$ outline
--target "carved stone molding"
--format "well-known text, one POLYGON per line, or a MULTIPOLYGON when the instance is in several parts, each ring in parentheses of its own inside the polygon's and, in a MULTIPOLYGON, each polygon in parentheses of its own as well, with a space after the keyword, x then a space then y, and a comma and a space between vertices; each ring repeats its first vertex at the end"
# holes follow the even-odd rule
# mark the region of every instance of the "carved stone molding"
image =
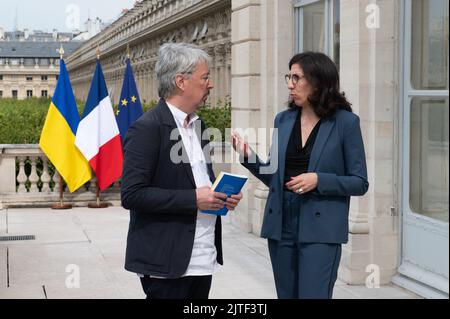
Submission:
MULTIPOLYGON (((86 98, 86 88, 89 84, 92 76, 95 64, 95 53, 98 44, 101 52, 101 61, 108 86, 115 85, 114 95, 119 95, 117 87, 123 76, 127 54, 127 43, 129 47, 130 56, 139 91, 147 101, 157 99, 156 90, 150 89, 156 87, 154 72, 154 66, 157 60, 158 49, 161 44, 169 42, 186 42, 196 44, 205 49, 212 58, 211 77, 217 78, 216 72, 220 72, 220 68, 231 65, 231 0, 147 0, 140 3, 105 30, 84 44, 70 56, 66 60, 69 71, 71 75, 75 94, 80 99, 86 98)), ((231 79, 229 72, 221 72, 220 79, 222 83, 211 92, 211 104, 230 95, 231 79)))

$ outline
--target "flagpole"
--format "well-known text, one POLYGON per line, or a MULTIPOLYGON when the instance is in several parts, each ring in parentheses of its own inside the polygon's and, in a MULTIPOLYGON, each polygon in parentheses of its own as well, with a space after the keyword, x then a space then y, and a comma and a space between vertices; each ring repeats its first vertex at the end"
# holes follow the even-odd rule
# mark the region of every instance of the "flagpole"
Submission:
MULTIPOLYGON (((108 206, 108 204, 100 201, 100 189, 98 185, 98 181, 97 180, 96 187, 96 202, 94 203, 89 203, 88 206, 90 208, 96 209, 103 208, 107 208, 108 206)), ((100 52, 99 45, 97 45, 97 49, 96 54, 97 60, 100 60, 100 52)))
POLYGON ((96 202, 94 203, 89 203, 88 206, 90 208, 98 209, 99 208, 107 208, 108 206, 108 204, 100 201, 100 189, 97 181, 96 194, 96 202))
POLYGON ((99 44, 97 44, 97 49, 96 54, 97 60, 100 60, 100 51, 99 44))
POLYGON ((72 205, 68 204, 64 204, 63 199, 63 191, 64 181, 61 175, 59 174, 60 183, 59 184, 59 203, 52 205, 51 208, 55 210, 63 210, 72 209, 72 205))
MULTIPOLYGON (((52 205, 51 208, 55 210, 63 210, 72 209, 72 205, 68 204, 64 204, 63 199, 63 191, 64 181, 61 174, 57 174, 59 175, 60 184, 59 182, 59 203, 52 205)), ((61 44, 59 52, 60 54, 60 58, 62 61, 64 54, 64 50, 62 44, 61 44)))

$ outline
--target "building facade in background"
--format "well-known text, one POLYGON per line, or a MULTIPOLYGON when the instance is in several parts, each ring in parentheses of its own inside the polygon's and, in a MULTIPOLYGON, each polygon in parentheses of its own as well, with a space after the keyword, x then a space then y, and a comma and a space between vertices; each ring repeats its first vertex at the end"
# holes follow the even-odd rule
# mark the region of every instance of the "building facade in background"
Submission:
POLYGON ((120 97, 128 46, 138 89, 143 103, 149 103, 158 99, 156 80, 154 69, 157 59, 157 52, 160 45, 164 43, 173 41, 194 43, 202 47, 211 55, 213 59, 210 69, 215 88, 212 92, 209 103, 213 106, 222 105, 230 100, 231 86, 231 0, 183 0, 157 1, 145 0, 137 3, 135 7, 124 14, 100 33, 93 37, 71 55, 67 60, 67 64, 71 77, 75 95, 79 100, 85 100, 88 94, 91 77, 95 67, 97 46, 100 50, 101 61, 105 76, 113 103, 117 104, 120 97))
MULTIPOLYGON (((282 75, 288 72, 288 61, 294 53, 311 50, 324 52, 334 59, 340 70, 342 88, 353 105, 354 112, 360 116, 366 150, 370 188, 366 195, 351 201, 349 243, 344 245, 339 276, 341 280, 351 284, 365 284, 370 287, 393 282, 426 297, 448 297, 449 280, 449 153, 448 0, 301 0, 287 1, 240 0, 232 2, 232 102, 234 127, 272 127, 275 115, 284 109, 289 95, 282 75)), ((258 234, 268 190, 262 183, 252 178, 247 194, 238 214, 233 214, 236 223, 258 234)), ((247 173, 238 165, 234 165, 234 172, 247 173)))
POLYGON ((61 44, 68 55, 80 46, 82 42, 76 41, 72 41, 73 37, 72 33, 59 33, 55 30, 52 34, 38 31, 19 31, 5 32, 0 28, 0 98, 11 98, 22 99, 34 97, 50 97, 55 89, 59 72, 59 60, 60 56, 59 51, 61 44))
MULTIPOLYGON (((342 87, 360 118, 366 150, 370 188, 365 196, 352 199, 349 220, 350 237, 343 249, 339 278, 350 284, 365 284, 370 288, 393 282, 426 297, 448 297, 449 279, 449 157, 448 0, 442 0, 164 0, 147 0, 140 3, 114 23, 75 51, 67 60, 76 96, 82 100, 86 99, 95 63, 96 50, 99 46, 110 95, 116 103, 119 96, 128 44, 140 94, 144 102, 158 99, 154 69, 158 47, 165 42, 182 41, 201 45, 213 58, 211 72, 215 87, 209 103, 214 106, 231 97, 232 127, 237 128, 271 128, 276 114, 286 108, 288 93, 284 80, 290 58, 296 53, 308 50, 320 51, 329 55, 339 67, 342 87)), ((268 190, 262 183, 251 177, 238 210, 230 216, 232 223, 252 233, 259 234, 268 190)), ((267 155, 270 133, 265 139, 250 141, 263 157, 267 155)), ((229 166, 234 173, 249 174, 238 163, 229 166)))
POLYGON ((59 59, 60 57, 59 50, 62 43, 66 57, 73 53, 84 41, 88 40, 104 30, 111 23, 105 23, 97 17, 92 19, 90 18, 84 23, 85 31, 74 30, 73 32, 59 32, 55 29, 51 32, 47 32, 26 29, 22 30, 6 31, 0 26, 0 98, 14 98, 23 99, 33 97, 50 97, 55 89, 59 70, 59 59))

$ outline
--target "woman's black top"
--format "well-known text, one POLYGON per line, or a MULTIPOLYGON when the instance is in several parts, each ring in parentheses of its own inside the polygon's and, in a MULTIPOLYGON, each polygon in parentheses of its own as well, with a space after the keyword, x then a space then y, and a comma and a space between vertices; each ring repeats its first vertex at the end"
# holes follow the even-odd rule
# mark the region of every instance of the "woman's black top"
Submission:
MULTIPOLYGON (((302 145, 301 123, 300 119, 301 113, 301 109, 300 109, 287 146, 286 154, 285 169, 284 184, 291 180, 291 177, 295 177, 302 174, 307 173, 311 154, 319 129, 320 128, 321 120, 316 124, 309 136, 303 148, 302 145)), ((285 190, 287 190, 285 186, 285 190)))

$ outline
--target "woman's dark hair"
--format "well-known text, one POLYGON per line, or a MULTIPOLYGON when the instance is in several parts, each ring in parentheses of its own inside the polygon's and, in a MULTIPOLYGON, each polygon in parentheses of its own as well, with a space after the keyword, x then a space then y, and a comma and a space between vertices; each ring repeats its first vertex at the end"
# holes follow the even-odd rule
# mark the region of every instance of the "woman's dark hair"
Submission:
MULTIPOLYGON (((333 117, 339 109, 341 109, 352 112, 351 104, 346 98, 344 92, 340 92, 339 74, 335 63, 325 54, 317 52, 305 52, 296 55, 289 61, 289 70, 293 65, 298 64, 301 68, 307 81, 316 89, 314 93, 309 96, 308 100, 317 116, 321 118, 333 117)), ((290 100, 289 105, 292 109, 296 107, 295 102, 290 100)))

